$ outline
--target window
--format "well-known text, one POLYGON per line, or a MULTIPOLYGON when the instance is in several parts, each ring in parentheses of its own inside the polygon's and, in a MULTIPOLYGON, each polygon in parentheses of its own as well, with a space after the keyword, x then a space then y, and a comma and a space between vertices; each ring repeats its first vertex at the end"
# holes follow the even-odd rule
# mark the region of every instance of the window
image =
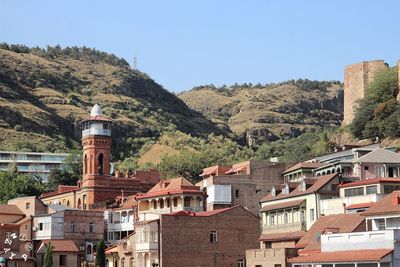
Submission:
POLYGON ((238 198, 239 196, 239 189, 235 189, 235 198, 238 198))
POLYGON ((108 240, 110 241, 114 240, 113 236, 113 232, 109 232, 108 235, 108 240))
POLYGON ((190 198, 189 197, 185 197, 184 200, 184 207, 190 207, 190 198))
POLYGON ((301 210, 300 216, 301 222, 304 222, 306 217, 305 216, 305 210, 301 210))
POLYGON ((369 170, 369 167, 368 166, 364 166, 364 170, 367 171, 369 170))
POLYGON ((89 231, 90 233, 94 233, 95 231, 95 225, 92 221, 89 225, 89 231))
POLYGON ((121 267, 126 267, 126 262, 125 258, 122 258, 121 263, 121 267))
POLYGON ((283 265, 279 264, 275 264, 274 267, 281 267, 283 265))
POLYGON ((364 188, 362 187, 357 188, 345 189, 345 197, 355 196, 364 195, 364 188))
POLYGON ((275 217, 273 214, 270 218, 270 225, 275 225, 275 217))
POLYGON ((25 230, 28 230, 28 225, 26 223, 25 228, 25 230))
POLYGON ((108 215, 108 223, 111 224, 113 223, 113 212, 109 212, 108 215))
POLYGON ((375 220, 376 226, 378 229, 379 230, 385 230, 385 220, 383 219, 377 219, 375 220))
POLYGON ((65 266, 66 264, 66 260, 67 256, 65 255, 59 255, 59 265, 61 266, 65 266))
POLYGON ((285 224, 289 223, 289 217, 287 212, 285 212, 284 215, 284 220, 285 224))
MULTIPOLYGON (((130 258, 129 267, 134 267, 134 263, 135 265, 134 260, 133 258, 130 258)), ((106 266, 108 266, 107 264, 106 266)))
POLYGON ((265 249, 269 249, 272 248, 272 242, 270 241, 265 241, 264 243, 264 247, 265 249))
POLYGON ((211 230, 210 233, 210 242, 213 243, 217 242, 217 231, 215 230, 211 230))
POLYGON ((71 222, 70 225, 70 230, 72 233, 76 232, 76 226, 75 222, 71 222))
POLYGON ((39 223, 39 228, 38 226, 40 232, 41 231, 43 230, 43 223, 39 223))
POLYGON ((98 157, 98 174, 102 175, 104 174, 103 171, 104 171, 103 166, 103 162, 104 158, 103 153, 100 153, 98 157))
POLYGON ((11 239, 12 232, 11 234, 11 232, 6 232, 6 239, 11 239))
POLYGON ((87 245, 86 252, 87 256, 88 255, 92 254, 92 249, 91 245, 87 245))
POLYGON ((129 221, 129 217, 127 211, 123 211, 122 213, 121 211, 121 223, 128 223, 129 221))
POLYGON ((30 203, 28 203, 30 202, 26 203, 26 209, 28 210, 30 207, 30 203))
POLYGON ((257 189, 256 192, 256 194, 261 194, 262 192, 262 190, 261 189, 257 189))
POLYGON ((177 207, 178 205, 178 200, 179 199, 175 198, 174 197, 173 202, 174 207, 177 207))
POLYGON ((389 194, 396 190, 400 190, 400 186, 392 185, 384 185, 384 194, 389 194))
POLYGON ((242 258, 241 260, 238 260, 238 265, 236 266, 241 267, 245 267, 245 262, 242 258))
POLYGON ((367 186, 366 189, 366 194, 376 194, 377 192, 377 186, 367 186))
POLYGON ((315 220, 315 216, 314 209, 310 209, 310 221, 314 221, 315 220))

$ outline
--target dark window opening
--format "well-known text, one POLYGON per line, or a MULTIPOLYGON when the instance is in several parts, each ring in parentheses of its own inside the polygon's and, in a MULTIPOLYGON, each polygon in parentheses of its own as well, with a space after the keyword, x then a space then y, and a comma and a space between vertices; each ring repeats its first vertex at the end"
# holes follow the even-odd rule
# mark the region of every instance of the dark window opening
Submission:
POLYGON ((101 152, 98 158, 98 164, 99 174, 102 175, 103 175, 103 170, 104 172, 103 165, 103 159, 104 157, 102 153, 101 152))

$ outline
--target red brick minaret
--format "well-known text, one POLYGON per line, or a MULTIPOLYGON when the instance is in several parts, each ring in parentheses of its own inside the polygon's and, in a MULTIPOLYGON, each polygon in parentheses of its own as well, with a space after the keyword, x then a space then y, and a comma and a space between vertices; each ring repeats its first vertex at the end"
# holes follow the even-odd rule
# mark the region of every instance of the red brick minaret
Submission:
POLYGON ((94 186, 97 184, 101 184, 103 179, 110 177, 110 159, 111 137, 111 128, 112 122, 108 117, 104 116, 99 105, 95 104, 92 109, 90 118, 89 118, 81 123, 82 129, 83 162, 83 174, 82 187, 89 186, 94 186))

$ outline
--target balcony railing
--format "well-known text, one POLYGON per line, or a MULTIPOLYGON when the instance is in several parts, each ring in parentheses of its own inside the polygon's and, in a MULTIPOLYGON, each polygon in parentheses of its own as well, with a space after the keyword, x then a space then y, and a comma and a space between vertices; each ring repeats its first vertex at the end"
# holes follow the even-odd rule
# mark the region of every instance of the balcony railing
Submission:
POLYGON ((137 243, 136 246, 136 251, 139 252, 147 252, 151 250, 158 250, 158 242, 146 242, 144 243, 137 243))
POLYGON ((299 222, 283 224, 273 225, 263 225, 262 228, 262 232, 263 234, 279 232, 288 232, 301 231, 305 231, 306 229, 306 223, 304 220, 303 222, 299 222))

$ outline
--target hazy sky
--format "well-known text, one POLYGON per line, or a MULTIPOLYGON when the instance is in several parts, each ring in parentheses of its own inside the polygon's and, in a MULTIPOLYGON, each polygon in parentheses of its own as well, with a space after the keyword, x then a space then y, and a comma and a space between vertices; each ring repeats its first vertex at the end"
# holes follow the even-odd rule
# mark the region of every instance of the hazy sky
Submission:
POLYGON ((345 65, 365 60, 383 59, 391 65, 400 59, 400 1, 368 0, 304 0, 280 1, 209 0, 197 1, 187 0, 175 1, 159 0, 128 1, 70 0, 58 1, 24 0, 0 0, 0 42, 19 43, 34 46, 59 45, 63 46, 84 45, 113 53, 126 59, 132 65, 136 56, 139 69, 147 73, 172 92, 186 90, 198 85, 212 83, 216 85, 250 82, 255 83, 278 82, 290 79, 304 78, 320 80, 343 80, 343 70, 345 65))

